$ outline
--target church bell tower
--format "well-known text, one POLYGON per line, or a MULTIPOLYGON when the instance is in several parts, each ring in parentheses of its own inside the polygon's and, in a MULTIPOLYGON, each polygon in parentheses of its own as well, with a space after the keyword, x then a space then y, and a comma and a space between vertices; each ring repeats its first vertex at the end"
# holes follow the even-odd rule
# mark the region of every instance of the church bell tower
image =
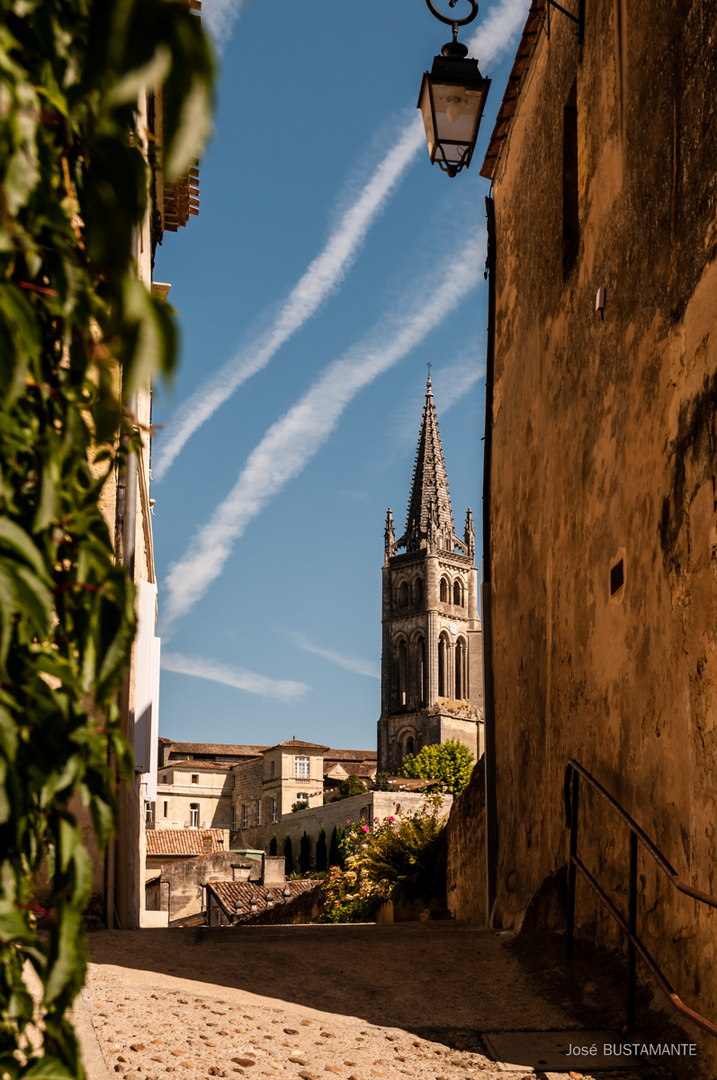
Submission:
POLYGON ((456 535, 444 459, 429 372, 405 533, 396 541, 391 509, 386 518, 382 610, 383 631, 381 680, 382 688, 381 716, 378 722, 378 768, 390 772, 396 771, 407 754, 416 754, 425 746, 457 739, 468 747, 476 759, 483 753, 483 685, 481 624, 477 611, 477 576, 473 519, 469 508, 462 540, 456 535))

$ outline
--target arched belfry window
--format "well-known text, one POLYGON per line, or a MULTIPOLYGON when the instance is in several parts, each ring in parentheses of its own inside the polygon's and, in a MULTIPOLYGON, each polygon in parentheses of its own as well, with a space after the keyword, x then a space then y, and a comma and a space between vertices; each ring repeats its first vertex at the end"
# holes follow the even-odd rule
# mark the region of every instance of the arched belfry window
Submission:
POLYGON ((455 698, 459 700, 468 698, 467 677, 467 647, 464 638, 459 638, 456 643, 455 650, 455 698))
POLYGON ((407 659, 407 645, 405 640, 401 639, 398 644, 397 648, 398 690, 398 706, 405 706, 407 703, 407 670, 408 666, 407 659))
POLYGON ((441 697, 449 697, 448 680, 449 643, 446 636, 442 633, 438 643, 438 695, 441 697))
POLYGON ((399 607, 407 607, 409 602, 409 589, 408 582, 404 580, 400 584, 398 588, 398 601, 399 607))
POLYGON ((415 577, 413 584, 413 592, 414 604, 420 607, 423 603, 423 579, 420 577, 415 577))
POLYGON ((448 581, 446 577, 442 577, 440 583, 440 601, 443 603, 449 603, 449 585, 448 581))
POLYGON ((417 705, 425 705, 428 699, 427 678, 426 649, 425 638, 421 635, 415 640, 414 647, 415 670, 414 700, 417 705))
POLYGON ((459 578, 455 580, 453 587, 453 602, 455 606, 463 606, 463 585, 459 578))

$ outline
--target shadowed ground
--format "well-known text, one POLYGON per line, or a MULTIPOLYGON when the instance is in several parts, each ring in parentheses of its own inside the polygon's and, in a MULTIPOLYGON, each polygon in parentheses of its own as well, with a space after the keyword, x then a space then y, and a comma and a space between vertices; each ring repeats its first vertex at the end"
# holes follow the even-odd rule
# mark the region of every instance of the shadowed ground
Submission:
MULTIPOLYGON (((485 1055, 485 1032, 610 1030, 616 1033, 624 1021, 624 990, 619 965, 582 951, 570 965, 564 960, 564 938, 520 938, 453 922, 387 925, 242 927, 100 932, 90 935, 91 971, 84 997, 95 1017, 95 1027, 104 1031, 103 1051, 109 1051, 111 1038, 135 1037, 142 1007, 158 1017, 152 1034, 161 1036, 159 1053, 136 1067, 132 1050, 119 1055, 128 1061, 116 1069, 153 1078, 176 1068, 161 1059, 168 1037, 181 1042, 198 1076, 206 1075, 208 1058, 191 1059, 195 1049, 217 1056, 232 1038, 250 1038, 251 1032, 229 1027, 216 1044, 204 1035, 187 1037, 188 1009, 205 1010, 210 999, 231 1010, 246 1009, 264 1017, 270 1037, 282 1023, 306 1024, 289 1037, 263 1074, 303 1077, 301 1066, 291 1060, 291 1039, 311 1078, 325 1071, 357 1080, 402 1074, 430 1079, 477 1072, 487 1080, 496 1068, 485 1055), (402 1032, 418 1038, 399 1056, 371 1069, 354 1047, 358 1064, 346 1065, 343 1059, 321 1065, 309 1057, 328 1047, 348 1045, 360 1025, 366 1031, 358 1039, 364 1050, 375 1041, 397 1053, 402 1032), (117 1028, 115 1007, 134 1017, 134 1037, 117 1028), (328 1026, 313 1050, 302 1042, 314 1022, 328 1026)), ((643 1006, 641 1037, 668 1038, 664 1020, 643 1006)), ((252 1075, 251 1064, 226 1066, 226 1060, 211 1075, 245 1071, 252 1075)), ((664 1068, 647 1067, 638 1073, 643 1080, 670 1076, 664 1068)), ((674 1076, 688 1080, 692 1063, 682 1061, 674 1076)))

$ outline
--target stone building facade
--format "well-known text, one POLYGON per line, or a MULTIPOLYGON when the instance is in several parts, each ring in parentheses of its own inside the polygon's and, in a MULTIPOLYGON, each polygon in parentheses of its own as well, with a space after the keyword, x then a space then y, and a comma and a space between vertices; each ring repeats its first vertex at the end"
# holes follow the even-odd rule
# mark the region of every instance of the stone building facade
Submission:
POLYGON ((430 745, 456 739, 465 744, 477 759, 483 751, 482 722, 482 634, 477 609, 477 577, 473 520, 468 509, 463 538, 456 536, 442 446, 429 373, 405 533, 396 541, 392 513, 389 508, 386 524, 382 600, 383 623, 381 716, 378 723, 378 768, 397 772, 404 757, 430 745))
POLYGON ((230 773, 231 765, 220 762, 195 761, 191 760, 170 762, 158 771, 157 792, 153 824, 155 830, 166 830, 182 828, 216 829, 230 829, 232 777, 230 773))
POLYGON ((148 827, 158 830, 183 828, 226 829, 231 828, 232 790, 237 785, 231 768, 243 762, 255 761, 267 747, 260 745, 192 743, 177 742, 161 736, 158 741, 156 783, 156 801, 148 827))
MULTIPOLYGON (((493 926, 519 927, 532 897, 568 857, 562 787, 568 758, 577 758, 646 831, 686 883, 717 894, 717 420, 717 64, 714 59, 717 0, 590 0, 582 46, 570 21, 553 9, 548 37, 545 0, 534 0, 482 173, 493 182, 494 233, 490 261, 494 326, 487 364, 486 489, 491 521, 484 543, 484 626, 490 633, 487 718, 494 714, 495 747, 485 779, 495 784, 494 837, 488 836, 493 926)), ((715 911, 680 895, 641 848, 638 858, 638 931, 685 1001, 717 1020, 715 911)), ((605 803, 585 792, 581 800, 580 853, 591 872, 626 915, 628 833, 605 803)), ((578 882, 577 923, 580 934, 603 944, 619 943, 622 935, 587 887, 578 882)))
POLYGON ((291 813, 293 804, 300 802, 308 806, 322 805, 324 786, 323 756, 328 747, 293 739, 264 750, 261 755, 233 767, 231 794, 231 830, 243 830, 277 822, 283 815, 291 813))

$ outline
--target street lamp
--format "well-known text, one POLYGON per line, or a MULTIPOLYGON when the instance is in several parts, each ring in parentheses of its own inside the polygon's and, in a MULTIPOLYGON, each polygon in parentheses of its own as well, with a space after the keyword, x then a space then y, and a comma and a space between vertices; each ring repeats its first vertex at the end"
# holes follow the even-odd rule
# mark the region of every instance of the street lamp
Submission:
MULTIPOLYGON (((417 107, 422 111, 431 163, 437 163, 451 178, 470 164, 489 87, 491 80, 481 77, 477 60, 467 57, 468 48, 457 41, 458 27, 471 22, 477 16, 478 8, 477 0, 468 0, 471 6, 470 14, 462 19, 448 18, 438 11, 431 0, 425 1, 434 16, 442 22, 452 26, 453 40, 442 47, 441 55, 435 57, 431 71, 424 74, 417 107)), ((454 7, 458 0, 450 0, 450 7, 454 7)))

